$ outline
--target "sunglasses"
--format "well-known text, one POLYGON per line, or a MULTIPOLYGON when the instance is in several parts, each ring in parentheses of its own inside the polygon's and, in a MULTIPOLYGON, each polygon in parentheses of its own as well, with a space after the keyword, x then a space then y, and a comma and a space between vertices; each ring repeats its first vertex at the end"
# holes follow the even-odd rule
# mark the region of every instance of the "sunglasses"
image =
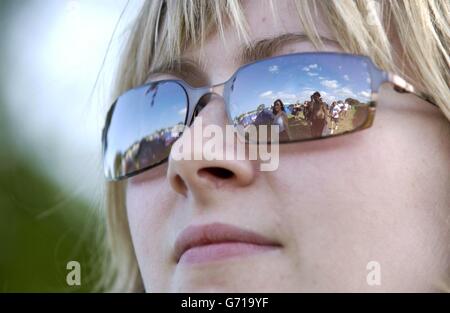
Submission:
MULTIPOLYGON (((208 103, 211 95, 220 91, 224 100, 229 123, 235 126, 238 133, 243 132, 243 138, 247 138, 244 133, 251 126, 277 126, 279 137, 271 141, 284 143, 325 138, 341 135, 368 128, 372 125, 374 117, 378 92, 382 83, 390 82, 396 91, 402 93, 411 93, 434 105, 430 96, 421 93, 399 76, 379 70, 368 57, 349 54, 321 52, 319 53, 298 53, 272 57, 242 66, 226 82, 212 86, 194 88, 182 80, 163 80, 149 83, 125 92, 114 103, 108 112, 102 136, 104 170, 106 178, 110 180, 118 180, 133 176, 167 161, 172 145, 183 133, 184 127, 191 125, 201 109, 208 103)), ((266 142, 271 143, 270 137, 266 142)))

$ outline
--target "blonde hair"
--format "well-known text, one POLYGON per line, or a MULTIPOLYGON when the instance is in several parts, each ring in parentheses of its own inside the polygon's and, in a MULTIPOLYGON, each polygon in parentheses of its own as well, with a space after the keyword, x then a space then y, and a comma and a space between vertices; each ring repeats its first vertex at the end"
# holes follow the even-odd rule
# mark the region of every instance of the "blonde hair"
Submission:
MULTIPOLYGON (((450 2, 446 1, 349 0, 320 1, 306 0, 296 0, 298 16, 306 34, 318 50, 323 46, 315 26, 314 17, 315 10, 320 10, 335 33, 335 37, 345 52, 367 55, 381 68, 395 73, 407 78, 412 76, 416 78, 416 84, 425 92, 431 94, 445 116, 450 120, 450 60, 448 51, 450 51, 450 2), (393 38, 400 43, 402 56, 398 58, 392 45, 393 38), (403 66, 394 66, 395 58, 404 60, 403 66), (412 68, 412 72, 405 71, 412 68)), ((210 34, 218 32, 224 40, 224 26, 234 27, 242 40, 249 44, 248 28, 240 2, 236 0, 218 1, 205 1, 197 0, 187 1, 156 0, 145 2, 130 31, 117 74, 117 79, 113 94, 113 99, 128 89, 144 84, 151 72, 166 64, 175 64, 185 50, 194 47, 201 48, 210 34)), ((127 292, 144 291, 143 284, 132 244, 125 205, 125 190, 123 182, 109 182, 107 186, 107 230, 104 281, 101 282, 103 290, 127 292)))

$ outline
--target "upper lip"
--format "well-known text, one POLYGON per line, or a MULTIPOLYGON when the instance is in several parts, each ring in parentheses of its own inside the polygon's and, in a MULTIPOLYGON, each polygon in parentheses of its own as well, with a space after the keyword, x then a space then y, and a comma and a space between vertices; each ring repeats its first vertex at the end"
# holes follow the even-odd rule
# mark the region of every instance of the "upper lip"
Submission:
POLYGON ((193 247, 217 243, 230 242, 242 242, 260 245, 280 246, 280 244, 257 233, 237 227, 232 225, 219 223, 214 223, 210 224, 194 226, 189 226, 180 233, 175 243, 175 257, 177 262, 178 262, 183 253, 193 247))

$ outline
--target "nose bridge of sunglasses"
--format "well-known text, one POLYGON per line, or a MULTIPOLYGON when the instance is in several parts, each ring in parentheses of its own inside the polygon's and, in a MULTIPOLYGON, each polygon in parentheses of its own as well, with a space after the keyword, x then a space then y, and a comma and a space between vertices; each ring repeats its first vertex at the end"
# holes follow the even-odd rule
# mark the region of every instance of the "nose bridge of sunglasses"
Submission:
POLYGON ((224 88, 225 84, 223 82, 222 84, 218 84, 216 85, 199 88, 189 91, 191 100, 194 99, 195 102, 199 102, 198 101, 206 96, 210 96, 214 95, 218 96, 223 97, 224 93, 224 88))
POLYGON ((197 113, 207 105, 211 100, 214 96, 221 97, 223 97, 224 89, 224 84, 217 84, 219 85, 214 85, 201 90, 201 92, 197 94, 197 102, 195 105, 195 110, 197 113))
POLYGON ((214 85, 209 88, 209 92, 213 94, 215 94, 223 97, 224 88, 225 84, 221 83, 223 84, 220 84, 214 85))
POLYGON ((189 112, 187 120, 187 125, 191 125, 193 122, 195 117, 199 114, 201 110, 205 108, 214 96, 220 97, 224 97, 224 91, 225 83, 218 84, 194 89, 189 92, 190 103, 194 104, 189 108, 189 112))

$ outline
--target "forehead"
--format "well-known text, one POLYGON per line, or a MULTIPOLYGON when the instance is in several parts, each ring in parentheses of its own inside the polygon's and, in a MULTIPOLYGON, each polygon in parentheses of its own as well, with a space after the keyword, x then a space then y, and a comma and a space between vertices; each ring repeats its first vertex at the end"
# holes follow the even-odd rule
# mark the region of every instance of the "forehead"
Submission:
MULTIPOLYGON (((295 52, 301 52, 314 51, 315 49, 311 42, 309 42, 304 34, 304 30, 297 13, 295 2, 290 0, 285 0, 273 1, 273 9, 270 1, 264 0, 249 0, 242 3, 243 10, 248 27, 249 41, 255 42, 276 37, 287 34, 299 34, 299 36, 291 36, 289 40, 283 41, 271 55, 283 54, 295 52)), ((234 27, 225 27, 224 32, 225 42, 218 32, 207 39, 202 50, 198 49, 192 49, 185 52, 182 57, 193 60, 202 65, 202 71, 206 73, 212 85, 227 80, 242 63, 248 62, 258 58, 255 56, 250 56, 250 60, 243 60, 242 55, 245 49, 244 41, 238 35, 234 27)), ((337 43, 333 42, 334 37, 326 24, 322 15, 318 10, 312 10, 314 23, 318 33, 324 40, 324 50, 331 51, 340 51, 337 43)))
MULTIPOLYGON (((294 0, 285 0, 273 1, 273 9, 270 1, 265 0, 261 1, 255 0, 243 1, 243 8, 245 16, 250 27, 251 35, 256 39, 264 38, 289 32, 292 33, 303 33, 304 29, 301 23, 297 12, 297 8, 294 0)), ((315 6, 310 8, 313 15, 312 18, 316 28, 321 35, 328 38, 333 38, 333 36, 326 24, 323 16, 319 11, 319 7, 315 6)), ((301 4, 307 6, 307 1, 301 4)))

